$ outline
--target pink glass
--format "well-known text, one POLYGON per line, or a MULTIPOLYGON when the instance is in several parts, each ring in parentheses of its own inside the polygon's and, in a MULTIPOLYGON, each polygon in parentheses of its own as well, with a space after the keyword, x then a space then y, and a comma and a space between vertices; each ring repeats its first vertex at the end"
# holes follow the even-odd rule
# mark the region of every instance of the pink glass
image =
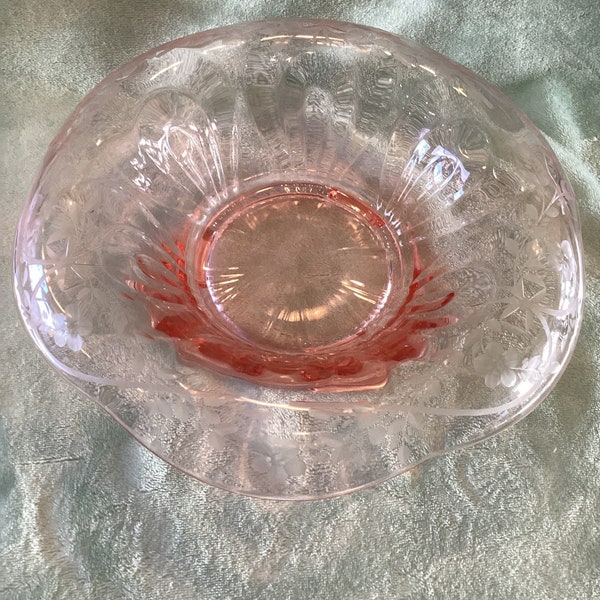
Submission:
POLYGON ((580 325, 583 290, 579 225, 572 191, 551 149, 527 117, 496 89, 466 69, 413 42, 374 29, 345 23, 308 20, 256 22, 204 32, 156 48, 112 73, 83 100, 53 142, 21 219, 15 253, 15 290, 25 325, 47 360, 151 450, 194 477, 229 490, 262 497, 306 499, 337 495, 393 477, 432 456, 481 440, 525 415, 549 392, 570 358, 580 325))

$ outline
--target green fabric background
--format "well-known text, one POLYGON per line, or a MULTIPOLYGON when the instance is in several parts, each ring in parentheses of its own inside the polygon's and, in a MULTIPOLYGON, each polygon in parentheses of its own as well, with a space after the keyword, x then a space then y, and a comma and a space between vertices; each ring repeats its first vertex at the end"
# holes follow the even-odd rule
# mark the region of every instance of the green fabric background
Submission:
POLYGON ((224 1, 161 0, 0 0, 0 381, 0 599, 308 599, 535 598, 580 599, 600 597, 600 5, 597 0, 409 0, 328 0, 272 3, 266 0, 224 1), (377 488, 334 500, 304 503, 261 502, 212 489, 182 475, 143 449, 90 401, 62 382, 38 354, 20 326, 10 287, 13 236, 19 214, 49 141, 84 94, 115 67, 157 44, 199 30, 240 21, 280 16, 326 17, 367 24, 412 37, 474 70, 506 91, 542 129, 566 169, 578 197, 582 219, 587 273, 586 315, 580 341, 571 364, 552 395, 523 422, 471 449, 452 453, 377 488))

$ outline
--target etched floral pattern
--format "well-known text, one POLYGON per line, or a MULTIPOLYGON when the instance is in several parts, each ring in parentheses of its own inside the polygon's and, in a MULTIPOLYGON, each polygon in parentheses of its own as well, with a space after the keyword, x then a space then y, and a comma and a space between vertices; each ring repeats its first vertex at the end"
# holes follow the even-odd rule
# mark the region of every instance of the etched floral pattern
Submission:
POLYGON ((484 378, 486 386, 493 388, 501 384, 507 388, 514 386, 518 379, 518 375, 517 368, 520 366, 523 359, 519 351, 511 348, 505 349, 499 344, 495 342, 490 342, 484 349, 482 353, 476 356, 473 360, 473 366, 476 372, 482 375, 484 378))
MULTIPOLYGON (((572 190, 547 144, 515 107, 480 79, 411 42, 363 28, 313 21, 251 24, 192 36, 140 58, 102 83, 59 135, 21 220, 15 258, 15 282, 20 310, 37 344, 61 371, 96 397, 144 443, 184 470, 221 487, 258 495, 294 497, 333 495, 383 479, 439 452, 489 435, 539 401, 568 359, 581 315, 582 285, 580 238, 572 190), (353 192, 367 207, 370 226, 389 228, 403 262, 397 285, 405 293, 396 313, 403 340, 373 337, 367 359, 378 359, 373 379, 362 378, 364 364, 347 356, 333 365, 315 362, 297 390, 273 386, 264 369, 288 378, 288 363, 270 364, 251 344, 234 361, 223 349, 222 332, 197 300, 204 282, 195 265, 203 230, 237 197, 271 186, 287 186, 295 181, 353 192), (343 378, 356 386, 339 393, 336 386, 343 378)), ((238 273, 222 279, 226 291, 244 278, 238 273)), ((347 288, 360 295, 360 285, 347 281, 347 288)))

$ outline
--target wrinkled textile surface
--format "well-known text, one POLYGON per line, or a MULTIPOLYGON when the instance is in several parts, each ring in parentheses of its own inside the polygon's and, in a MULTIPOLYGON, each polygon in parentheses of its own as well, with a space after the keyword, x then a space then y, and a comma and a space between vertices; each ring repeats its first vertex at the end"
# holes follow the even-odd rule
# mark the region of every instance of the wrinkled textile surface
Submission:
POLYGON ((292 3, 173 0, 69 0, 16 2, 0 0, 0 309, 3 316, 0 361, 0 599, 221 599, 528 598, 600 598, 600 6, 596 0, 467 1, 463 0, 300 1, 292 3), (211 489, 175 471, 141 447, 95 405, 65 384, 36 352, 20 324, 10 288, 13 235, 20 210, 50 140, 82 96, 115 67, 155 45, 195 31, 239 21, 280 16, 315 16, 355 21, 409 36, 466 65, 506 91, 543 130, 567 171, 580 202, 587 270, 586 318, 574 359, 553 394, 524 421, 478 446, 434 460, 412 472, 373 489, 334 500, 304 503, 262 502, 211 489))

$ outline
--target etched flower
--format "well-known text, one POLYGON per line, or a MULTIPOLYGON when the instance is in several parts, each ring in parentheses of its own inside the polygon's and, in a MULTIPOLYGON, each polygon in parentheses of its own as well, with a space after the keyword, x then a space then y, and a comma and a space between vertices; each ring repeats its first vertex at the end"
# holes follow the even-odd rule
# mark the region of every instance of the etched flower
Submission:
POLYGON ((77 352, 83 347, 83 340, 81 335, 71 330, 66 317, 64 314, 57 313, 53 315, 53 324, 49 329, 48 333, 53 337, 57 346, 62 348, 66 346, 73 351, 77 352))
POLYGON ((577 267, 575 256, 572 245, 569 240, 563 240, 560 244, 560 253, 559 257, 558 268, 565 280, 570 282, 574 279, 577 267))
POLYGON ((518 370, 520 378, 525 381, 530 380, 538 381, 549 373, 557 373, 560 369, 560 362, 546 358, 540 354, 537 354, 525 359, 518 370))
POLYGON ((288 477, 295 477, 300 476, 306 471, 306 465, 299 455, 297 449, 292 444, 288 447, 281 446, 281 440, 277 439, 276 442, 268 445, 258 444, 250 454, 249 464, 252 471, 260 475, 267 475, 272 479, 276 481, 284 481, 288 477))
POLYGON ((52 324, 45 324, 40 327, 41 331, 53 337, 55 343, 59 348, 67 347, 72 351, 77 352, 81 350, 83 345, 83 336, 88 335, 92 330, 91 321, 81 313, 79 307, 70 307, 66 314, 60 313, 53 313, 51 320, 52 324))
POLYGON ((522 356, 517 350, 513 349, 505 350, 498 342, 490 342, 484 349, 482 353, 473 358, 473 365, 475 372, 483 376, 487 387, 494 388, 501 384, 505 387, 510 388, 515 385, 518 379, 518 370, 522 363, 522 356))

